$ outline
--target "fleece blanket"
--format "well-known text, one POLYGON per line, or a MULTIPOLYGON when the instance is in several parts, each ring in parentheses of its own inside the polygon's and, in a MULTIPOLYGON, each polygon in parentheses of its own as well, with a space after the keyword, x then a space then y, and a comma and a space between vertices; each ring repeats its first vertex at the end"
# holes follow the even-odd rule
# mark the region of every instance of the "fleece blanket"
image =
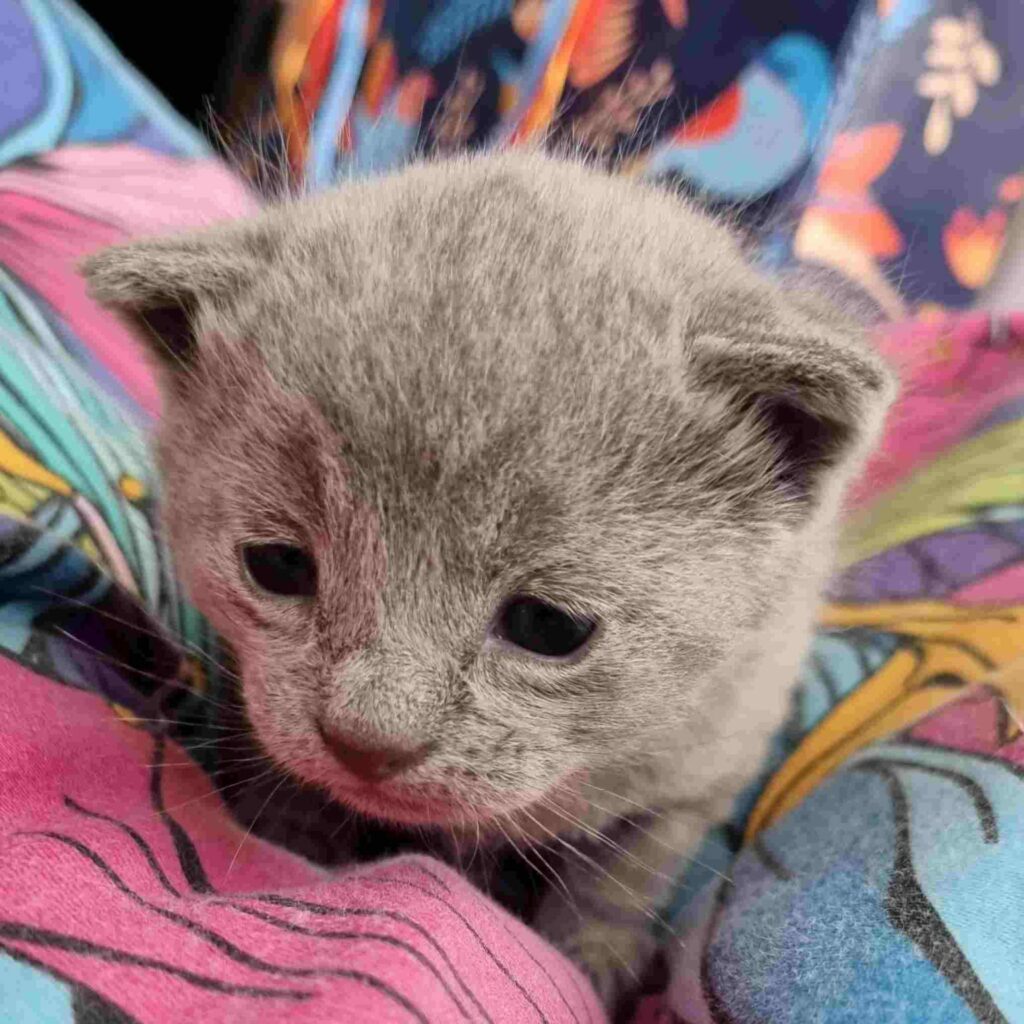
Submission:
MULTIPOLYGON (((0 0, 0 720, 0 1019, 13 1022, 322 1021, 600 1021, 604 1017, 583 977, 543 941, 439 862, 406 856, 330 871, 254 834, 290 839, 294 807, 246 776, 237 787, 260 797, 245 829, 218 764, 235 760, 236 737, 213 726, 232 671, 210 630, 178 589, 157 524, 145 431, 159 403, 132 341, 87 302, 72 268, 79 255, 127 235, 243 213, 253 200, 116 54, 77 9, 63 0, 0 0)), ((890 328, 877 338, 902 368, 907 387, 880 452, 860 487, 818 638, 794 691, 793 714, 765 771, 691 859, 679 862, 676 896, 665 912, 683 941, 668 939, 629 1016, 637 1022, 884 1021, 931 1024, 1024 1020, 1023 931, 1017 926, 1024 884, 1024 670, 1024 317, 994 319, 977 313, 890 328)), ((330 847, 338 811, 321 803, 305 842, 330 847)))

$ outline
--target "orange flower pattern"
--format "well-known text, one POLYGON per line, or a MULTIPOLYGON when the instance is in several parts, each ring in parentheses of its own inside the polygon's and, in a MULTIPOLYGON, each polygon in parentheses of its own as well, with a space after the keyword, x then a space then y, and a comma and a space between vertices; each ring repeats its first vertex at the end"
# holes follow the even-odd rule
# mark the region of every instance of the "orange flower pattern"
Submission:
POLYGON ((942 244, 950 269, 958 281, 967 288, 978 289, 985 285, 991 276, 1002 248, 1008 220, 1006 212, 1001 209, 992 209, 982 218, 971 208, 958 208, 942 232, 942 244))

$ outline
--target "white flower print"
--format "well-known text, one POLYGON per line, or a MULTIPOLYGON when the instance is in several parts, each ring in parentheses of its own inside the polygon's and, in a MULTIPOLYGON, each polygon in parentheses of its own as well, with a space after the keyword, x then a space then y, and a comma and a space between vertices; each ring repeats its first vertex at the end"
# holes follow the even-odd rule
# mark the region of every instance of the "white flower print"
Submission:
POLYGON ((954 119, 965 118, 973 113, 979 99, 979 86, 991 87, 999 81, 1002 71, 1002 61, 996 48, 984 35, 980 17, 976 10, 970 10, 961 18, 946 16, 936 18, 931 25, 929 46, 924 56, 927 69, 919 76, 916 85, 918 95, 932 102, 924 128, 923 142, 926 152, 933 156, 944 153, 952 138, 954 119))

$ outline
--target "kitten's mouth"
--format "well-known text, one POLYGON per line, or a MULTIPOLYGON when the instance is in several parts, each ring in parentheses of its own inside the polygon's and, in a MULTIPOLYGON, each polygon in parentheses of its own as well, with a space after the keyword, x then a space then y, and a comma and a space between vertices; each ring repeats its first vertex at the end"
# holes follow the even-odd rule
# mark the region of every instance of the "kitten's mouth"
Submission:
POLYGON ((470 797, 468 793, 455 790, 443 782, 412 778, 434 750, 436 744, 426 744, 410 751, 369 746, 359 739, 318 723, 318 731, 326 749, 341 770, 336 773, 332 770, 327 785, 337 799, 358 812, 392 824, 407 825, 477 825, 499 813, 486 805, 496 801, 470 797))
POLYGON ((468 804, 454 795, 442 795, 436 791, 428 795, 400 785, 367 784, 360 786, 333 787, 337 798, 360 813, 391 823, 405 825, 472 825, 493 819, 494 811, 468 804))
POLYGON ((548 793, 538 795, 533 799, 502 800, 497 793, 491 800, 469 799, 440 785, 422 788, 399 782, 357 784, 353 786, 335 784, 331 787, 337 799, 358 812, 391 824, 411 826, 442 826, 479 837, 480 830, 500 832, 507 836, 509 830, 528 843, 547 841, 573 824, 586 809, 586 801, 572 783, 586 778, 586 772, 574 772, 548 793))

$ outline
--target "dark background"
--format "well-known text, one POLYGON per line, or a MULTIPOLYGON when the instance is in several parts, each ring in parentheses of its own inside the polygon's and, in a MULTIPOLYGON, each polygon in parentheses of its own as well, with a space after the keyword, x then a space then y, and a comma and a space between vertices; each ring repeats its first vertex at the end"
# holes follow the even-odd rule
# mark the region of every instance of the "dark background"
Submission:
POLYGON ((79 0, 79 5, 96 21, 125 57, 156 86, 187 119, 204 127, 208 124, 211 104, 218 117, 231 118, 247 83, 263 68, 276 14, 275 0, 178 0, 172 3, 127 3, 123 0, 79 0))

